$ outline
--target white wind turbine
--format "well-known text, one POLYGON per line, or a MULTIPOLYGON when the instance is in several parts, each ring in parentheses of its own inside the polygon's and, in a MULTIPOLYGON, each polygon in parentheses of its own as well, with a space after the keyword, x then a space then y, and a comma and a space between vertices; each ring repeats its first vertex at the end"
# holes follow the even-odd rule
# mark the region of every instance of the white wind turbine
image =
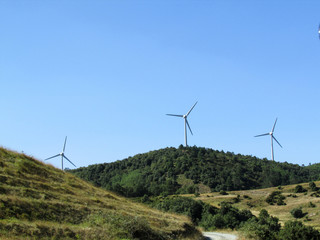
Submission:
POLYGON ((62 171, 63 169, 63 160, 64 158, 70 162, 74 167, 76 167, 65 155, 64 153, 66 145, 67 137, 66 135, 65 140, 63 150, 62 152, 58 154, 53 156, 46 159, 45 160, 45 161, 56 157, 61 156, 61 157, 62 171))
POLYGON ((271 132, 255 136, 256 137, 264 136, 269 135, 270 135, 271 139, 271 147, 272 159, 274 162, 274 156, 273 143, 273 139, 278 143, 281 148, 283 147, 281 145, 274 136, 274 134, 273 136, 274 132, 275 126, 277 122, 277 117, 275 121, 275 122, 271 131, 271 132))
POLYGON ((183 115, 170 114, 166 114, 166 115, 171 116, 180 117, 184 118, 184 122, 185 136, 185 144, 186 148, 188 146, 187 143, 187 125, 189 129, 191 134, 193 135, 193 134, 187 119, 188 116, 191 112, 197 103, 197 101, 188 112, 187 114, 183 115))

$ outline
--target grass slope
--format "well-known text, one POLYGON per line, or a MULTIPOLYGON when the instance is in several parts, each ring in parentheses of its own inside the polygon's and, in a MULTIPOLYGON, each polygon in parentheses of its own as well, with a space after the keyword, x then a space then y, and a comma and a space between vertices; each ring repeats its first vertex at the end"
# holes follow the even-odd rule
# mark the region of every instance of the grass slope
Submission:
MULTIPOLYGON (((312 226, 319 230, 320 228, 320 195, 316 193, 309 188, 309 183, 298 184, 302 186, 308 191, 304 193, 296 193, 294 192, 296 185, 282 186, 280 190, 276 187, 256 190, 234 191, 227 191, 228 195, 222 195, 219 193, 210 193, 202 194, 194 199, 196 199, 208 203, 214 206, 218 207, 220 203, 224 201, 233 203, 233 206, 240 209, 247 209, 257 216, 261 209, 265 209, 273 216, 278 217, 281 223, 291 220, 295 220, 290 211, 295 208, 301 208, 305 215, 306 216, 300 219, 306 225, 312 226), (284 201, 286 205, 270 205, 266 202, 266 198, 274 191, 281 191, 282 195, 286 197, 284 201), (238 194, 240 201, 236 200, 238 194)), ((315 184, 320 187, 320 181, 316 181, 315 184)))
POLYGON ((95 187, 71 174, 67 173, 22 154, 0 148, 0 239, 114 239, 202 239, 201 234, 186 217, 161 212, 133 202, 110 192, 95 187))

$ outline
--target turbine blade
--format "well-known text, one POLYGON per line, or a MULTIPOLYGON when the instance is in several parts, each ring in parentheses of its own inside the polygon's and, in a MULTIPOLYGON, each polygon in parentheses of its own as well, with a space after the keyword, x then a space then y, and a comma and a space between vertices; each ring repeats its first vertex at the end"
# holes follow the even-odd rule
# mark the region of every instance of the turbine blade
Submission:
POLYGON ((65 151, 66 141, 67 141, 67 137, 66 135, 65 140, 63 149, 63 153, 65 151))
POLYGON ((255 137, 257 137, 269 135, 269 133, 267 133, 263 134, 254 136, 255 137))
POLYGON ((167 114, 165 115, 178 117, 183 117, 183 115, 179 115, 171 114, 167 114))
POLYGON ((60 156, 60 154, 56 154, 58 155, 55 155, 51 157, 45 159, 45 161, 56 157, 60 156))
POLYGON ((197 103, 198 102, 196 102, 189 111, 186 115, 187 117, 189 115, 197 103))
POLYGON ((193 135, 192 131, 188 122, 186 118, 186 122, 189 129, 192 135, 193 135))
POLYGON ((273 133, 277 122, 277 117, 274 124, 274 125, 272 129, 272 133, 273 133))
POLYGON ((272 134, 272 138, 278 143, 281 148, 284 148, 282 146, 272 134))
POLYGON ((63 157, 69 161, 74 167, 76 167, 64 154, 63 157))

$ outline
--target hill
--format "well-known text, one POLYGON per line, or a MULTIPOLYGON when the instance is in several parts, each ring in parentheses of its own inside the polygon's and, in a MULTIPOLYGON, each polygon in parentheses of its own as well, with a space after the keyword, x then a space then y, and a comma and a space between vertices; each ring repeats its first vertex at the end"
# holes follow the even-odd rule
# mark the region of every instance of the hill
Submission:
POLYGON ((128 197, 155 196, 161 195, 206 192, 225 190, 234 190, 255 189, 306 182, 319 179, 320 173, 320 167, 312 165, 307 167, 303 167, 296 164, 274 162, 266 159, 259 159, 252 156, 248 156, 198 147, 185 147, 181 146, 178 148, 167 148, 136 155, 123 160, 110 163, 98 164, 73 170, 71 172, 77 176, 93 183, 98 186, 111 190, 128 197))
POLYGON ((189 195, 185 195, 186 197, 191 196, 196 200, 200 200, 211 205, 216 207, 221 206, 222 203, 231 203, 233 207, 243 210, 249 210, 258 217, 260 210, 265 209, 273 216, 278 217, 283 226, 283 224, 288 221, 292 221, 296 219, 290 212, 294 209, 301 209, 302 213, 301 218, 296 218, 303 221, 305 225, 308 225, 314 227, 319 230, 320 228, 320 220, 319 216, 320 208, 320 190, 319 192, 320 181, 316 181, 314 187, 310 187, 310 183, 297 184, 285 186, 261 189, 241 191, 233 191, 227 192, 223 195, 219 193, 212 193, 202 194, 197 197, 189 195), (276 192, 280 193, 283 197, 283 201, 280 204, 276 202, 271 204, 266 201, 268 197, 276 192))
POLYGON ((60 170, 36 160, 31 157, 0 148, 0 239, 108 239, 202 239, 201 234, 187 217, 162 212, 131 201, 108 191, 95 187, 71 174, 60 170))

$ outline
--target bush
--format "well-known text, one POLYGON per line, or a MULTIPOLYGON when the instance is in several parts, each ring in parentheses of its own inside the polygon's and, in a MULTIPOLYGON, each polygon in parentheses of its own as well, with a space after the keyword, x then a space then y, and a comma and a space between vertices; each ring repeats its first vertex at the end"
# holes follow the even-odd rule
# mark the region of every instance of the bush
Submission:
POLYGON ((308 207, 315 208, 317 206, 315 204, 310 201, 308 205, 308 207))
POLYGON ((315 183, 314 182, 311 182, 310 181, 309 186, 312 192, 313 191, 317 191, 318 189, 315 183))
POLYGON ((308 191, 300 185, 296 185, 295 189, 294 190, 295 193, 303 193, 308 191))
POLYGON ((237 197, 233 198, 232 201, 234 203, 239 203, 241 201, 240 196, 241 195, 237 195, 237 197))
POLYGON ((247 195, 243 195, 244 198, 247 199, 253 199, 251 197, 247 195))
POLYGON ((295 218, 301 218, 305 216, 306 214, 307 213, 303 213, 301 206, 300 208, 295 208, 290 211, 291 215, 295 218))
POLYGON ((319 240, 320 238, 320 232, 315 229, 309 226, 304 226, 301 222, 297 221, 288 221, 290 222, 286 222, 284 227, 280 232, 279 236, 279 240, 292 240, 296 239, 303 240, 319 240))
POLYGON ((199 201, 194 200, 190 198, 182 197, 176 197, 170 198, 168 197, 162 200, 163 201, 153 203, 152 205, 157 208, 161 210, 178 213, 183 214, 184 214, 190 217, 193 223, 194 223, 198 222, 201 218, 203 207, 203 203, 199 201))
POLYGON ((277 204, 278 205, 286 205, 285 201, 284 203, 285 196, 282 195, 280 191, 274 191, 266 198, 266 202, 270 204, 271 205, 277 204))
POLYGON ((309 196, 316 197, 320 197, 320 195, 318 193, 314 192, 309 196))
POLYGON ((290 194, 288 195, 287 196, 287 197, 291 197, 295 198, 299 197, 295 194, 290 194))
POLYGON ((245 223, 243 225, 241 229, 241 230, 247 238, 261 240, 273 240, 277 239, 278 232, 280 231, 280 225, 278 222, 278 218, 270 216, 268 212, 264 209, 262 209, 260 213, 258 218, 252 218, 245 223))
POLYGON ((250 210, 240 210, 236 208, 232 207, 230 203, 223 202, 221 203, 221 207, 218 211, 218 214, 222 216, 224 220, 224 228, 229 228, 233 229, 237 227, 241 224, 245 222, 251 218, 254 217, 250 210))
POLYGON ((226 191, 222 190, 219 192, 221 195, 228 195, 228 193, 226 191))

